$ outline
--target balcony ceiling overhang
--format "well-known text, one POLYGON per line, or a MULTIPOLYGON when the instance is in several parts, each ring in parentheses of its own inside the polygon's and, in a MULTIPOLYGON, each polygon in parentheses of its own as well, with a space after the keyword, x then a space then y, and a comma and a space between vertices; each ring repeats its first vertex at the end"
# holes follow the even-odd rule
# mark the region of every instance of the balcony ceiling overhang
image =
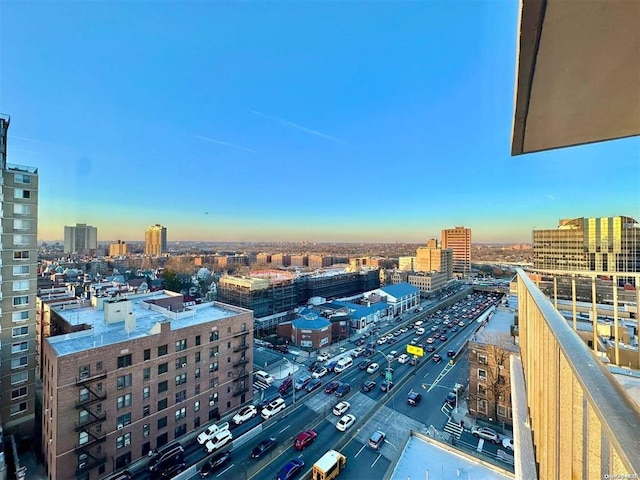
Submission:
POLYGON ((521 0, 521 11, 517 65, 515 110, 512 135, 512 155, 515 155, 632 136, 640 134, 640 0, 521 0))

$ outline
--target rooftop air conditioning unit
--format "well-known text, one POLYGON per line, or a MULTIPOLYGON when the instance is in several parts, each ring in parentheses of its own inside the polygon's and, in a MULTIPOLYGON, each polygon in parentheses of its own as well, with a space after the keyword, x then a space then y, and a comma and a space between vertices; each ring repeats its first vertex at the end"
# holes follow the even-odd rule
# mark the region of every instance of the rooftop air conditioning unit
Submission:
POLYGON ((119 430, 123 429, 123 424, 118 424, 117 427, 118 431, 119 430))

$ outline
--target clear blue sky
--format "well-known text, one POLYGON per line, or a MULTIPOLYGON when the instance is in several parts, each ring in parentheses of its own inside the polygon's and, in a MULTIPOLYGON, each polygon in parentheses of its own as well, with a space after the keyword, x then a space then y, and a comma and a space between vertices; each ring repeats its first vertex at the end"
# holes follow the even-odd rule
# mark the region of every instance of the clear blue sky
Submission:
POLYGON ((638 215, 639 142, 636 138, 513 158, 509 155, 515 79, 517 1, 331 2, 325 1, 183 2, 5 1, 0 2, 0 112, 12 115, 7 161, 40 168, 39 240, 61 239, 64 224, 87 223, 98 227, 98 240, 143 238, 145 226, 158 223, 168 226, 168 240, 416 241, 439 236, 440 229, 461 225, 471 227, 474 242, 530 242, 532 228, 554 228, 559 218, 585 216, 638 215))

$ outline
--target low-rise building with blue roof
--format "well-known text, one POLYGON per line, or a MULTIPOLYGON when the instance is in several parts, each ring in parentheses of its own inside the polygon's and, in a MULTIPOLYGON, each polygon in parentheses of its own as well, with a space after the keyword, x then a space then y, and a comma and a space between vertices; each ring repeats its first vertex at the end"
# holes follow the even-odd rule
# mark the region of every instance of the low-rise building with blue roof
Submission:
POLYGON ((365 298, 372 294, 382 297, 386 302, 393 315, 399 315, 419 305, 420 303, 420 290, 407 282, 403 282, 397 284, 385 286, 374 290, 365 295, 365 298))

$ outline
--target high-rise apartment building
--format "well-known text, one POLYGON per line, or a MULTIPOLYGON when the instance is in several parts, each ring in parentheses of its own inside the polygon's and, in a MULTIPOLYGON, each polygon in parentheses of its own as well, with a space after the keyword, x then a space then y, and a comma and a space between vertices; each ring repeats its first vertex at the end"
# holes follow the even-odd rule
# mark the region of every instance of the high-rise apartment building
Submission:
POLYGON ((42 381, 43 387, 42 450, 48 475, 50 479, 101 478, 146 456, 149 452, 219 419, 252 399, 253 341, 253 315, 251 311, 216 302, 191 305, 179 294, 166 291, 128 295, 123 297, 93 296, 90 304, 76 304, 75 309, 63 304, 50 305, 51 335, 42 344, 42 381))
POLYGON ((443 229, 441 233, 441 244, 443 249, 449 249, 453 250, 453 272, 464 277, 471 272, 471 229, 463 226, 457 226, 452 229, 443 229))
POLYGON ((126 256, 129 252, 128 246, 124 241, 118 240, 117 242, 109 245, 109 256, 113 257, 116 256, 126 256))
POLYGON ((617 216, 615 217, 561 219, 557 229, 533 230, 533 240, 534 268, 548 270, 568 270, 614 272, 640 272, 640 223, 631 217, 617 216))
POLYGON ((0 154, 1 216, 2 226, 0 238, 1 271, 0 355, 0 422, 5 432, 28 436, 33 433, 34 422, 36 349, 36 317, 37 243, 38 173, 35 168, 7 163, 7 134, 10 122, 10 116, 0 115, 0 154))
POLYGON ((148 255, 159 256, 165 253, 167 250, 166 227, 159 224, 148 227, 145 231, 145 254, 148 255))
POLYGON ((433 271, 446 273, 448 281, 453 277, 453 251, 450 249, 445 249, 439 248, 435 239, 430 239, 428 242, 426 247, 419 247, 416 253, 415 270, 419 272, 429 272, 433 271))
POLYGON ((97 228, 86 224, 77 224, 74 226, 64 226, 64 253, 68 253, 75 254, 97 249, 97 228))

